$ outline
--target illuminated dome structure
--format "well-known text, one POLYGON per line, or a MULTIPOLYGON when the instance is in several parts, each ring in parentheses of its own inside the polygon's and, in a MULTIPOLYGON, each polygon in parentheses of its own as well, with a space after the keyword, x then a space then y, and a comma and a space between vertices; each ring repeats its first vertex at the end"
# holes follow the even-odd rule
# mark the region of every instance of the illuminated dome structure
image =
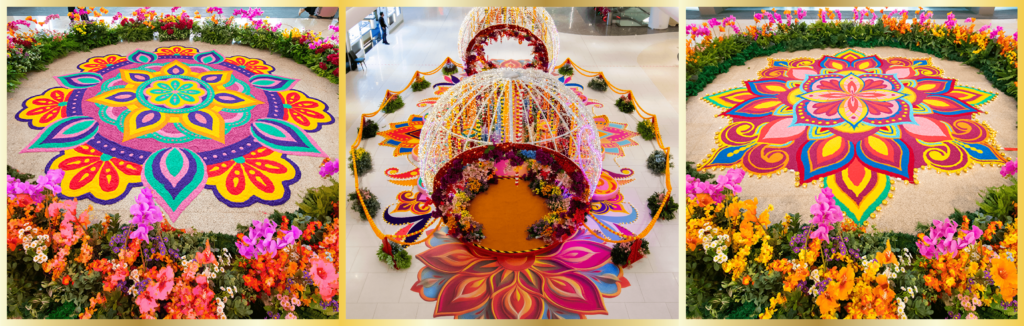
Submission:
POLYGON ((587 200, 593 195, 601 175, 603 156, 593 114, 570 89, 551 75, 536 69, 521 69, 499 68, 481 72, 463 80, 441 96, 434 105, 423 127, 419 163, 421 170, 421 184, 431 188, 434 184, 434 178, 445 163, 471 149, 494 144, 511 143, 534 145, 565 156, 579 167, 588 180, 587 200))
POLYGON ((535 68, 545 71, 550 71, 552 63, 557 54, 559 46, 558 34, 553 20, 545 9, 536 7, 477 7, 472 9, 465 19, 460 29, 458 48, 462 52, 467 74, 472 75, 482 70, 495 68, 494 64, 485 56, 484 46, 490 42, 505 39, 516 39, 521 43, 525 41, 533 47, 533 62, 526 65, 525 68, 535 68))

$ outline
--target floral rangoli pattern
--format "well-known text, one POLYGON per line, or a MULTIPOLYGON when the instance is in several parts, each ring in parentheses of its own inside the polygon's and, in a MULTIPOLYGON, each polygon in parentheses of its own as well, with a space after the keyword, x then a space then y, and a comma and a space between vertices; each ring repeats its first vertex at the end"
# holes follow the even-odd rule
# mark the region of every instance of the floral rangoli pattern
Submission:
POLYGON ((77 67, 81 72, 55 77, 60 85, 24 101, 15 118, 42 132, 22 152, 58 152, 45 169, 63 169, 69 177, 64 178, 61 197, 87 199, 102 204, 111 204, 122 200, 132 188, 145 184, 154 190, 159 204, 174 221, 202 189, 210 189, 220 201, 231 207, 243 207, 258 203, 280 205, 290 198, 289 186, 297 181, 302 174, 287 155, 327 156, 308 134, 335 122, 327 104, 293 88, 298 80, 270 74, 275 69, 262 60, 237 56, 226 58, 215 51, 203 52, 192 47, 170 46, 151 51, 137 50, 126 57, 116 54, 93 57, 77 67))
POLYGON ((702 162, 700 169, 740 167, 754 175, 768 175, 790 170, 797 172, 797 185, 818 181, 825 187, 832 188, 838 203, 848 217, 862 225, 890 195, 892 182, 902 179, 916 184, 915 170, 928 167, 944 172, 961 172, 976 164, 1001 164, 1007 160, 994 142, 994 133, 985 123, 972 119, 981 106, 992 101, 997 94, 960 84, 956 79, 944 78, 942 70, 932 64, 931 59, 884 58, 846 49, 833 56, 824 56, 816 60, 805 58, 782 60, 769 58, 769 66, 758 73, 758 79, 744 82, 744 87, 733 88, 706 96, 704 100, 725 110, 721 115, 730 118, 731 123, 716 135, 717 149, 702 162))
POLYGON ((516 257, 497 257, 482 255, 468 248, 466 244, 448 236, 444 227, 438 227, 427 242, 428 250, 415 256, 426 265, 419 271, 419 280, 411 288, 427 301, 436 301, 434 316, 453 316, 459 319, 584 319, 586 315, 607 314, 603 298, 614 297, 631 284, 622 275, 622 270, 611 262, 609 247, 585 231, 581 231, 558 247, 536 256, 516 257))

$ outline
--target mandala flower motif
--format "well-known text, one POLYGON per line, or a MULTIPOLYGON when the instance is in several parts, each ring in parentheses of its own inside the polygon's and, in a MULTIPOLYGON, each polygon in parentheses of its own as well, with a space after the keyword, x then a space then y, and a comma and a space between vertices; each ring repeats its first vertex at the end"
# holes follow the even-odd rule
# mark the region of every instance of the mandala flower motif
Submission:
POLYGON ((198 52, 198 50, 194 48, 178 46, 172 46, 170 47, 164 47, 158 48, 154 51, 157 55, 162 56, 185 56, 190 57, 196 55, 198 52))
POLYGON ((255 74, 268 74, 274 71, 276 69, 259 59, 249 58, 241 56, 233 56, 225 59, 224 62, 235 65, 251 72, 255 74))
POLYGON ((605 154, 615 156, 620 158, 625 156, 624 148, 626 147, 639 145, 633 138, 639 135, 638 133, 631 131, 627 129, 627 124, 610 121, 606 115, 603 115, 594 117, 600 140, 602 149, 605 154))
POLYGON ((330 124, 334 122, 334 117, 327 113, 328 105, 322 101, 309 97, 303 92, 295 90, 290 90, 279 92, 283 102, 285 120, 290 122, 301 128, 312 132, 319 131, 322 125, 330 124))
POLYGON ((578 319, 590 314, 608 314, 602 298, 616 297, 623 288, 630 285, 618 267, 610 262, 610 248, 585 232, 580 232, 557 248, 539 255, 523 257, 502 257, 483 256, 469 249, 467 245, 447 236, 443 227, 436 229, 427 243, 429 249, 416 257, 426 265, 419 273, 419 281, 411 288, 425 300, 438 302, 433 316, 453 316, 460 319, 483 318, 508 319, 554 319, 565 318, 578 319))
POLYGON ((901 179, 916 183, 915 170, 926 167, 948 172, 964 171, 976 163, 1001 165, 1007 160, 994 142, 994 134, 986 124, 973 119, 974 114, 982 112, 977 108, 995 99, 994 93, 958 84, 956 80, 942 77, 942 72, 927 59, 881 58, 875 55, 868 56, 855 50, 848 50, 816 60, 803 58, 785 60, 769 59, 769 67, 759 72, 757 80, 745 81, 745 87, 730 89, 703 97, 706 101, 725 110, 722 114, 733 121, 715 136, 720 147, 701 164, 701 169, 741 167, 754 175, 768 175, 785 170, 798 171, 797 185, 822 180, 826 187, 833 188, 836 200, 847 216, 862 224, 890 194, 892 182, 901 179))
POLYGON ((30 127, 34 129, 42 129, 56 121, 67 117, 67 112, 68 100, 72 91, 71 89, 60 87, 56 87, 46 90, 43 94, 31 97, 26 100, 22 103, 23 109, 17 113, 16 119, 20 121, 28 122, 30 127))
POLYGON ((385 139, 379 145, 395 147, 394 156, 398 156, 410 154, 419 144, 420 133, 426 117, 419 115, 411 115, 408 120, 399 122, 391 123, 391 127, 387 130, 378 132, 378 134, 385 139))
POLYGON ((65 171, 65 176, 61 181, 62 195, 66 197, 79 198, 87 198, 102 204, 107 204, 119 201, 126 195, 128 190, 142 184, 141 175, 143 166, 116 158, 106 154, 89 145, 82 145, 76 148, 64 151, 48 164, 47 170, 58 169, 65 171))
POLYGON ((219 112, 224 109, 239 109, 264 103, 251 96, 235 90, 228 89, 227 84, 232 81, 231 71, 216 71, 194 72, 191 67, 178 61, 174 61, 163 66, 156 72, 145 70, 120 70, 120 81, 126 85, 122 88, 111 88, 86 100, 109 107, 124 107, 129 111, 123 123, 125 141, 158 131, 173 123, 191 132, 223 143, 225 139, 225 121, 219 112))
POLYGON ((91 58, 86 62, 81 64, 77 67, 80 71, 85 72, 97 72, 106 68, 113 65, 127 61, 126 57, 114 54, 113 55, 99 56, 91 58))
POLYGON ((216 189, 215 194, 224 201, 229 201, 228 206, 239 207, 249 206, 256 201, 270 205, 277 205, 287 200, 290 192, 288 186, 297 181, 299 176, 296 166, 284 155, 265 147, 261 147, 249 153, 239 157, 212 164, 207 168, 208 179, 206 188, 216 189))

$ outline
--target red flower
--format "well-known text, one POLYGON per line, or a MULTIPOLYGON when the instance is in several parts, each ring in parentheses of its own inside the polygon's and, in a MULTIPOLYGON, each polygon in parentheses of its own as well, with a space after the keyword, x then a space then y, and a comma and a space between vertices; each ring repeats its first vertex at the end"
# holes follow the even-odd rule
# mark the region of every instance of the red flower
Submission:
POLYGON ((70 284, 73 284, 73 282, 70 277, 69 275, 65 275, 62 280, 62 284, 66 286, 70 284))

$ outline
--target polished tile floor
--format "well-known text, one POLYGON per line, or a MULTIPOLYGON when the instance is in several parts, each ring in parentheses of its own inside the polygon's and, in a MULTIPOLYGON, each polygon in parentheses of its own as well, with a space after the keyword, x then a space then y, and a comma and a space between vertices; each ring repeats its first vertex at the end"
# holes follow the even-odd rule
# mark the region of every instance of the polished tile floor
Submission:
MULTIPOLYGON (((560 63, 568 57, 588 71, 604 71, 609 82, 620 88, 633 90, 641 106, 658 117, 665 145, 672 148, 674 156, 682 155, 678 149, 679 69, 676 56, 679 52, 678 33, 663 33, 622 36, 578 35, 564 32, 559 34, 561 45, 555 63, 560 63)), ((461 22, 470 8, 402 8, 406 21, 388 33, 389 45, 378 45, 366 54, 367 68, 346 74, 346 141, 351 143, 357 132, 361 114, 376 111, 387 90, 398 91, 405 87, 416 71, 429 71, 441 64, 446 57, 460 59, 456 41, 461 22)), ((367 222, 361 221, 355 211, 349 210, 347 216, 345 287, 348 318, 432 318, 435 303, 424 301, 411 289, 423 264, 414 258, 412 268, 395 272, 376 259, 376 252, 380 243, 367 222)), ((679 217, 672 221, 658 223, 647 237, 653 253, 623 273, 631 284, 615 298, 604 299, 609 315, 593 315, 586 318, 679 318, 679 217)), ((651 193, 664 189, 665 178, 649 174, 644 161, 655 145, 636 136, 639 145, 625 148, 626 156, 615 160, 606 155, 604 169, 632 168, 636 173, 636 180, 622 187, 623 196, 638 209, 639 220, 627 227, 639 229, 651 219, 646 208, 646 199, 651 193)), ((369 187, 381 201, 382 210, 396 202, 395 195, 408 188, 390 184, 383 172, 392 166, 406 172, 412 168, 407 157, 393 157, 394 147, 380 146, 380 136, 366 140, 365 148, 373 157, 375 171, 359 179, 361 186, 369 187)), ((430 91, 414 92, 402 92, 405 107, 394 114, 373 117, 384 131, 391 122, 406 121, 411 114, 422 114, 425 109, 416 105, 422 99, 433 96, 430 91)), ((636 128, 637 116, 620 113, 613 104, 617 95, 610 91, 602 93, 587 88, 583 93, 605 105, 595 110, 595 115, 607 115, 611 121, 627 123, 630 130, 636 128)), ((486 49, 490 58, 516 59, 527 54, 519 45, 501 45, 486 49)), ((683 189, 677 177, 681 171, 678 163, 672 171, 672 187, 678 195, 683 189)), ((415 255, 428 249, 424 244, 409 247, 410 254, 415 255)), ((346 194, 355 190, 350 174, 346 194)), ((383 226, 385 232, 395 232, 399 226, 383 226)), ((440 73, 427 78, 434 83, 440 81, 440 73)), ((587 79, 578 75, 574 80, 586 84, 587 79)), ((379 212, 375 224, 383 225, 379 212)))

